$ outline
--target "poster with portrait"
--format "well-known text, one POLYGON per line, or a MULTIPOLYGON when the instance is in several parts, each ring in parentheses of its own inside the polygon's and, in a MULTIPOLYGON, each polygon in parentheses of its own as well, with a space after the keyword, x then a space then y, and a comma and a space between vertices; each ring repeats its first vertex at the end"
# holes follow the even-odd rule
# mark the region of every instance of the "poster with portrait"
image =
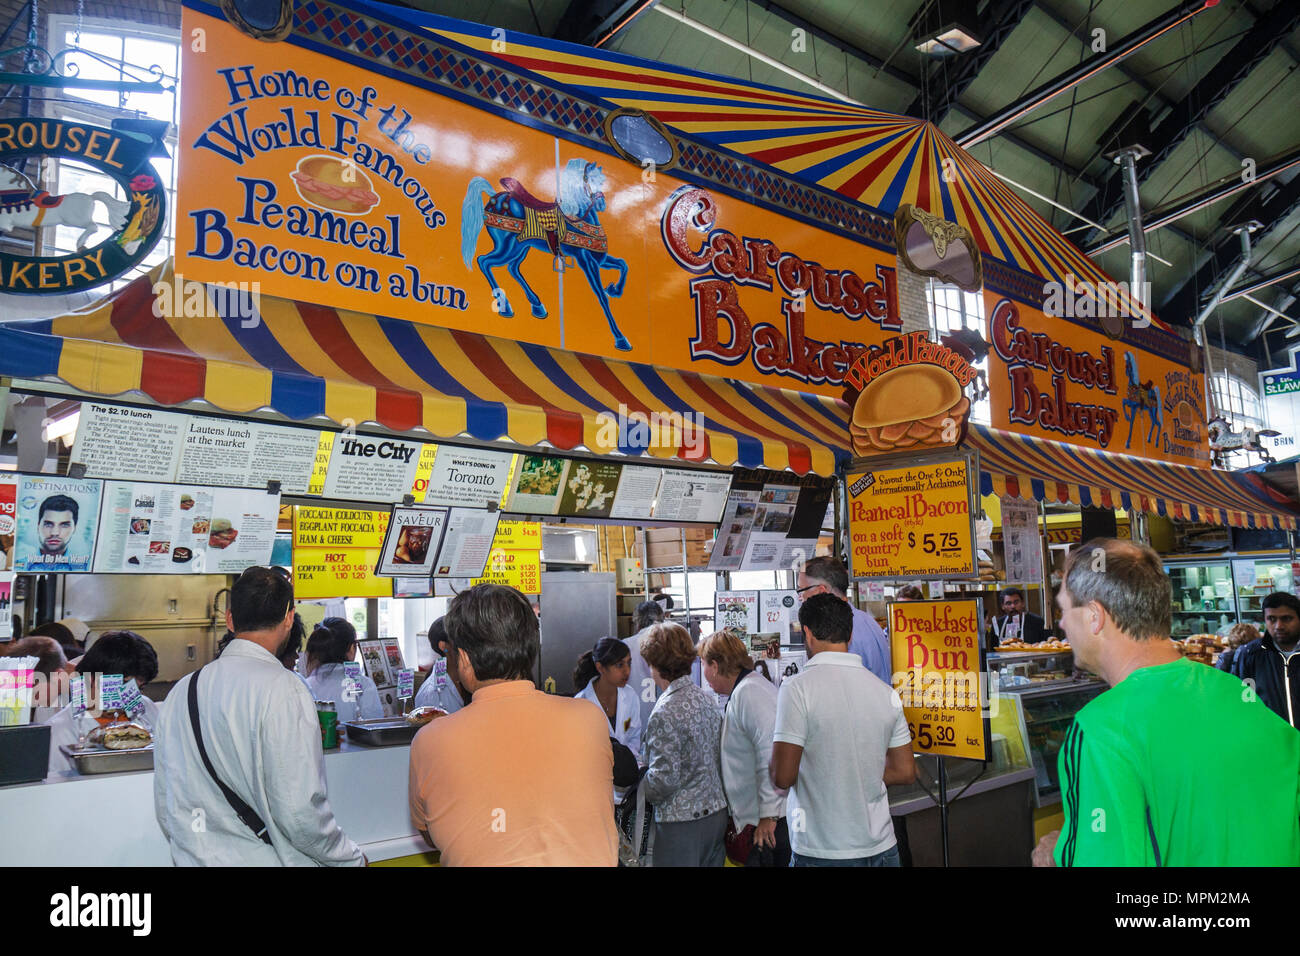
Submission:
POLYGON ((376 573, 380 576, 407 577, 431 577, 446 529, 449 509, 445 507, 417 507, 397 506, 393 509, 376 573))
POLYGON ((56 573, 85 572, 90 571, 93 561, 103 484, 100 480, 24 475, 19 478, 17 492, 17 519, 13 571, 23 573, 52 572, 56 573))

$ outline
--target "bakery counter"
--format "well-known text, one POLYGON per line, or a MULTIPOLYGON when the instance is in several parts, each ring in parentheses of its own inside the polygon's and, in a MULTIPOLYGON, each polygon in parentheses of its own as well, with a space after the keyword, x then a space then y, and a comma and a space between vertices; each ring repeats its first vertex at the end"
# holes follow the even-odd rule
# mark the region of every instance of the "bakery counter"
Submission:
MULTIPOLYGON (((74 772, 53 775, 41 782, 0 787, 0 866, 170 866, 170 851, 154 816, 153 771, 82 776, 74 772)), ((344 743, 324 755, 329 800, 340 825, 373 862, 422 853, 429 849, 410 821, 408 805, 409 745, 375 748, 344 743)))

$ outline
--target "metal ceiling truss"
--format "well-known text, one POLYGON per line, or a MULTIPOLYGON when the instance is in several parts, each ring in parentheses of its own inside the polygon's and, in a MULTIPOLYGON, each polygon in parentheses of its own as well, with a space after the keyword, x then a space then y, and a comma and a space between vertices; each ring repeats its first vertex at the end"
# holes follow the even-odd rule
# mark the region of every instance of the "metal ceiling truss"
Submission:
MULTIPOLYGON (((1157 147, 1138 169, 1138 181, 1145 181, 1207 115, 1227 97, 1300 23, 1300 5, 1286 0, 1260 19, 1204 76, 1152 131, 1151 141, 1157 147)), ((1084 216, 1099 222, 1107 222, 1123 205, 1123 179, 1118 169, 1105 180, 1104 188, 1093 197, 1084 210, 1084 216)))
MULTIPOLYGON (((1239 239, 1229 234, 1215 245, 1202 265, 1167 295, 1156 312, 1167 322, 1186 322, 1197 312, 1201 298, 1207 299, 1232 269, 1238 257, 1239 239)), ((1266 196, 1263 190, 1255 192, 1234 204, 1221 220, 1226 223, 1239 223, 1256 219, 1265 225, 1255 235, 1255 246, 1262 246, 1265 238, 1300 206, 1300 175, 1296 175, 1292 180, 1266 196)))

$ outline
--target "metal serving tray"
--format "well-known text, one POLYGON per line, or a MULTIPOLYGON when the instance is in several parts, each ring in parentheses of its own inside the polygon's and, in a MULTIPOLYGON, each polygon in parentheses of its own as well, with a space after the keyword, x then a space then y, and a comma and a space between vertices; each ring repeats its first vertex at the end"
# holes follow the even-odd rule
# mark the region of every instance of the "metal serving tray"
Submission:
POLYGON ((371 719, 360 719, 341 723, 346 733, 346 739, 351 742, 369 746, 393 746, 410 744, 414 736, 422 726, 409 723, 404 717, 384 717, 371 719))
POLYGON ((73 761, 79 773, 85 775, 150 770, 154 767, 153 753, 155 748, 151 744, 144 747, 124 750, 111 750, 94 748, 80 749, 66 745, 60 745, 61 752, 73 761))

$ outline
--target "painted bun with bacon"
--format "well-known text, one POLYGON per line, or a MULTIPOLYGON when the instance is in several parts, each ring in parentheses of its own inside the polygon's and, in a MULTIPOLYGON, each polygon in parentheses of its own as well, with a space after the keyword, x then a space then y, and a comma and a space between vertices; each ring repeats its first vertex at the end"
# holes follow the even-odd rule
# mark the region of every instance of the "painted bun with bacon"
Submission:
POLYGON ((882 374, 868 384, 854 405, 850 431, 855 451, 865 455, 918 447, 954 444, 951 436, 958 435, 970 408, 970 400, 963 395, 961 386, 950 373, 936 365, 917 364, 898 367, 882 374))
POLYGON ((365 172, 355 164, 328 155, 312 155, 302 159, 290 175, 301 198, 316 207, 347 214, 360 215, 370 212, 379 202, 379 196, 373 191, 371 181, 365 172))

